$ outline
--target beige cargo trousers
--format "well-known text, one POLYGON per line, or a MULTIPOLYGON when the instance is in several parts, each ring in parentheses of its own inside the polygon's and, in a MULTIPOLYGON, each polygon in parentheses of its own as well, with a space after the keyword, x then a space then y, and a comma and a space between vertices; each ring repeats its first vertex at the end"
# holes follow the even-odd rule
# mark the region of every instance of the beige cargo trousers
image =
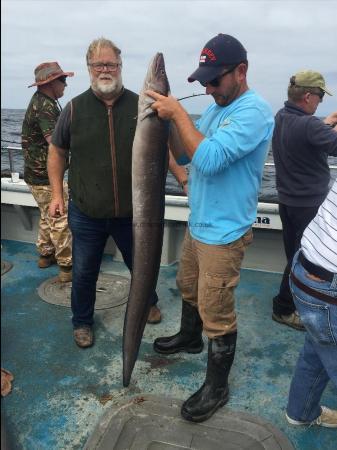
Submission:
POLYGON ((232 243, 221 245, 213 245, 205 244, 192 238, 188 229, 186 232, 177 277, 177 285, 181 293, 183 300, 198 308, 199 313, 203 323, 203 330, 209 339, 227 334, 234 333, 237 329, 235 307, 234 290, 240 281, 240 269, 246 248, 252 242, 253 236, 251 229, 240 238, 232 243))

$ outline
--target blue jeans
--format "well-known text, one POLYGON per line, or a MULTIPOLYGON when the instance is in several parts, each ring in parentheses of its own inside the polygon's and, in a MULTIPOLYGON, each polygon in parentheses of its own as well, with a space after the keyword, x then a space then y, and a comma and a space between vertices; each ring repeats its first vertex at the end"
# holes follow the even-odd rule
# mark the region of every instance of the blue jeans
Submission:
MULTIPOLYGON (((79 210, 73 201, 69 201, 68 220, 73 239, 72 244, 73 260, 72 279, 71 306, 73 315, 72 320, 74 329, 84 325, 92 326, 93 322, 95 299, 96 301, 96 283, 98 278, 104 250, 108 237, 112 236, 119 250, 128 269, 132 272, 132 218, 124 218, 102 219, 92 218, 86 215, 79 210)), ((154 306, 158 300, 157 294, 154 293, 152 303, 154 306)))
MULTIPOLYGON (((323 392, 330 379, 337 388, 337 306, 327 303, 304 292, 295 285, 290 278, 290 285, 293 295, 295 304, 306 330, 305 342, 299 356, 290 388, 287 410, 288 416, 295 420, 307 422, 313 421, 321 414, 320 401, 323 392)), ((307 272, 299 261, 297 252, 294 258, 292 270, 297 279, 311 288, 337 298, 337 275, 335 274, 332 282, 324 281, 315 281, 307 277, 307 272)))

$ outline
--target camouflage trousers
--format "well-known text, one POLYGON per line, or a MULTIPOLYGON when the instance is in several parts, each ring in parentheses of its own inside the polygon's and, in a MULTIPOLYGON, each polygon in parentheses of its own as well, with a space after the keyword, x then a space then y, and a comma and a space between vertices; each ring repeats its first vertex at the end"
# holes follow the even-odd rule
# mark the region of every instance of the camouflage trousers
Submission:
POLYGON ((54 254, 59 266, 72 266, 72 238, 68 223, 67 213, 68 209, 68 186, 66 182, 64 182, 63 190, 64 194, 65 210, 65 214, 55 218, 50 217, 49 212, 49 207, 51 200, 51 186, 49 185, 40 186, 36 185, 31 185, 30 187, 32 194, 38 205, 40 212, 40 217, 38 237, 36 245, 40 255, 45 256, 54 254))

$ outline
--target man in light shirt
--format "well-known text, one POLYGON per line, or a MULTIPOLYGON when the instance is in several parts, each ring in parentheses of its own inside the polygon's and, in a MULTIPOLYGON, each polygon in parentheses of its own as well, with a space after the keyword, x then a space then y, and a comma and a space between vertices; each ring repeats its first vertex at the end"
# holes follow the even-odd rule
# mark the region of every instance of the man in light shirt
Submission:
POLYGON ((320 207, 317 214, 304 231, 301 243, 301 248, 295 255, 290 276, 290 287, 292 291, 295 304, 307 332, 304 345, 299 357, 291 384, 286 415, 288 422, 293 425, 320 425, 326 427, 337 428, 337 411, 320 405, 321 396, 329 380, 337 387, 337 182, 336 179, 326 198, 320 207))
POLYGON ((158 353, 167 355, 179 352, 200 353, 203 347, 202 332, 208 337, 208 357, 205 382, 182 406, 181 414, 188 421, 201 422, 211 417, 216 410, 228 402, 229 396, 228 378, 235 355, 237 332, 234 291, 239 283, 242 260, 246 249, 253 237, 251 227, 255 220, 259 192, 264 164, 274 124, 271 108, 264 99, 248 86, 247 78, 248 62, 246 49, 235 37, 221 33, 214 37, 202 48, 199 60, 199 66, 188 78, 189 82, 197 81, 205 88, 205 92, 214 100, 194 125, 185 109, 171 96, 163 96, 153 91, 147 93, 156 100, 151 106, 162 119, 171 119, 171 138, 175 127, 179 138, 170 143, 170 147, 179 164, 183 163, 177 148, 184 149, 185 162, 191 162, 188 184, 189 205, 191 212, 184 241, 176 282, 182 297, 181 331, 171 336, 158 337, 154 342, 154 350, 158 353))

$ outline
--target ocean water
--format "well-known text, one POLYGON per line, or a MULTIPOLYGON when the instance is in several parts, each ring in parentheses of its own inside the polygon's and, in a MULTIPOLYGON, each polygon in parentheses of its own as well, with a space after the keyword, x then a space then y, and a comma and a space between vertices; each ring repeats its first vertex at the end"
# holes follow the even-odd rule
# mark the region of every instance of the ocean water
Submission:
MULTIPOLYGON (((10 169, 8 146, 19 147, 17 150, 11 150, 13 165, 13 171, 23 173, 23 159, 21 147, 21 129, 25 111, 21 109, 1 109, 1 171, 2 175, 9 173, 10 169)), ((275 184, 275 171, 274 166, 265 166, 259 198, 260 202, 270 202, 277 203, 277 194, 275 184)), ((183 195, 180 187, 170 172, 167 174, 166 187, 166 193, 174 195, 183 195)), ((337 157, 329 157, 329 165, 337 165, 337 157)), ((273 163, 272 151, 270 147, 268 154, 267 161, 273 163)), ((334 180, 337 176, 337 169, 331 169, 331 175, 334 180)), ((192 120, 195 120, 200 116, 196 115, 191 115, 192 120)))

